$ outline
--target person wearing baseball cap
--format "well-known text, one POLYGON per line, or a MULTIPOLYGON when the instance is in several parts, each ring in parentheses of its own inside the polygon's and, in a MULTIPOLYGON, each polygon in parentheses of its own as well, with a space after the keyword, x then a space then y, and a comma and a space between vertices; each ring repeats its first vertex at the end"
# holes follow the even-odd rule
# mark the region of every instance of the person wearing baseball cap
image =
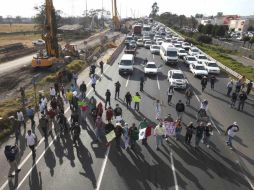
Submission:
POLYGON ((231 151, 233 149, 232 142, 233 138, 235 135, 235 133, 239 131, 239 127, 236 121, 234 122, 233 123, 233 124, 228 127, 225 133, 225 134, 227 137, 227 138, 226 142, 228 146, 230 146, 231 151))

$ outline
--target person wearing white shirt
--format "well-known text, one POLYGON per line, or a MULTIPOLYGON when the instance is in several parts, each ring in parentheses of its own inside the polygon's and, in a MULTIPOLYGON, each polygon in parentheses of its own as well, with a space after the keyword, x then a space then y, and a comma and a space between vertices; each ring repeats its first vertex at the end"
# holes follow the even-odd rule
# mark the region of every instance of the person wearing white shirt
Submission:
POLYGON ((21 127, 22 123, 26 129, 26 125, 23 113, 20 109, 17 113, 17 119, 21 127))
POLYGON ((32 152, 33 160, 35 160, 36 154, 35 146, 36 142, 36 138, 35 134, 30 131, 32 130, 28 130, 28 132, 26 136, 25 137, 27 141, 27 146, 29 146, 29 148, 30 148, 32 152))
POLYGON ((51 87, 50 88, 50 95, 52 100, 56 95, 56 91, 55 88, 51 87))
POLYGON ((230 149, 233 149, 232 144, 233 137, 235 136, 235 133, 239 131, 239 127, 237 123, 238 122, 234 122, 232 126, 231 124, 227 129, 225 133, 226 136, 227 134, 227 140, 226 142, 229 147, 230 145, 230 149))
POLYGON ((164 126, 163 126, 161 122, 160 124, 156 126, 154 130, 154 134, 156 137, 156 150, 160 150, 159 147, 159 145, 162 145, 162 140, 164 135, 165 137, 166 130, 164 126))

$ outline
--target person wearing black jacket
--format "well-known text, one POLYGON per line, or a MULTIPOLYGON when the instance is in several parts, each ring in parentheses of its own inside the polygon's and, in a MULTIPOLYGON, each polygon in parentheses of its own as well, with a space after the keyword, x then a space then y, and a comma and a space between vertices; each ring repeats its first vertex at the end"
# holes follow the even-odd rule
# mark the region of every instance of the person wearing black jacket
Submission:
POLYGON ((204 124, 205 123, 201 122, 200 123, 196 128, 196 135, 195 144, 195 148, 198 148, 199 146, 199 144, 203 136, 204 130, 204 124))
POLYGON ((186 144, 190 144, 194 130, 193 122, 190 122, 186 129, 185 142, 186 144))
POLYGON ((77 146, 77 141, 81 140, 79 138, 81 131, 81 130, 80 126, 78 122, 77 122, 75 123, 74 124, 71 129, 71 131, 73 135, 73 142, 74 146, 77 146))
POLYGON ((143 91, 144 85, 144 78, 142 76, 140 79, 140 91, 143 92, 144 90, 143 91))
POLYGON ((118 98, 119 98, 120 91, 121 85, 119 81, 118 80, 115 84, 115 99, 118 98))
POLYGON ((244 106, 246 99, 247 101, 247 96, 245 92, 243 91, 241 91, 241 92, 238 97, 239 97, 238 111, 241 111, 239 110, 243 111, 244 106))
POLYGON ((176 110, 178 119, 182 119, 183 112, 185 111, 185 106, 182 102, 180 99, 176 105, 176 110))
POLYGON ((80 90, 82 98, 85 98, 86 97, 86 93, 87 89, 86 84, 85 85, 84 80, 80 86, 80 90))
POLYGON ((214 86, 216 79, 216 78, 213 74, 210 78, 211 89, 214 90, 214 86))
POLYGON ((9 172, 8 177, 13 177, 15 176, 11 173, 15 170, 15 172, 16 174, 20 172, 22 170, 20 169, 19 169, 17 164, 16 157, 18 153, 18 149, 17 145, 14 146, 8 145, 5 146, 5 150, 4 152, 7 160, 10 166, 10 168, 9 172))
POLYGON ((107 105, 109 102, 109 106, 111 106, 110 97, 111 97, 111 93, 109 89, 108 88, 105 94, 106 99, 105 100, 105 109, 107 109, 107 105))
POLYGON ((132 95, 131 96, 130 92, 127 92, 125 96, 125 100, 127 105, 127 108, 131 107, 132 95))
POLYGON ((74 124, 77 122, 79 122, 79 115, 77 111, 73 111, 71 115, 71 123, 74 124))
POLYGON ((202 93, 204 91, 207 85, 207 83, 208 81, 206 76, 202 76, 204 77, 201 79, 202 93))

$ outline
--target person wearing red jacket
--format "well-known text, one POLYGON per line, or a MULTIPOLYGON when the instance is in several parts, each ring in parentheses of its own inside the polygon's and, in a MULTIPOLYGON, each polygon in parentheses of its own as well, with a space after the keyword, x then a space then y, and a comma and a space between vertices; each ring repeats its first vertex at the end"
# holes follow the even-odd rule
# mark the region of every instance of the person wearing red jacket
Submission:
POLYGON ((109 123, 112 119, 113 117, 113 108, 112 110, 111 106, 109 106, 106 112, 106 119, 109 123))

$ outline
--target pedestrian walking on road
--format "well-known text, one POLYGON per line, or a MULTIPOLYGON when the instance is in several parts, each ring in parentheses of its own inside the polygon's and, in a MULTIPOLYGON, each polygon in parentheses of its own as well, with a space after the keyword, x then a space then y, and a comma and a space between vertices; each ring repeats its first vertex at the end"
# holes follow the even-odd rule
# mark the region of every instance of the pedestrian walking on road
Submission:
POLYGON ((132 96, 130 92, 128 92, 125 94, 125 98, 127 109, 130 107, 131 107, 132 96))
POLYGON ((196 132, 195 147, 196 149, 200 147, 199 146, 200 142, 203 137, 204 129, 204 124, 205 123, 201 122, 200 123, 196 128, 196 132))
POLYGON ((109 122, 111 122, 112 119, 114 114, 113 111, 112 107, 110 106, 109 106, 106 111, 106 120, 109 122))
POLYGON ((17 113, 17 119, 20 125, 20 128, 22 124, 24 127, 25 128, 26 128, 26 124, 24 116, 22 111, 20 109, 17 113))
POLYGON ((210 137, 213 133, 212 134, 213 129, 211 123, 207 123, 207 124, 204 128, 204 130, 203 139, 202 139, 204 144, 208 147, 206 148, 210 148, 210 137))
POLYGON ((186 129, 185 142, 185 143, 190 145, 190 143, 192 138, 193 132, 194 134, 194 129, 193 122, 190 122, 186 129))
POLYGON ((119 104, 116 104, 116 108, 114 110, 114 114, 115 118, 117 121, 118 123, 121 119, 122 121, 122 108, 119 107, 119 104))
POLYGON ((234 136, 235 136, 235 133, 239 131, 239 127, 237 123, 238 122, 234 122, 233 124, 228 127, 225 133, 226 136, 227 134, 227 138, 226 142, 229 147, 230 145, 230 149, 233 149, 232 141, 234 136))
POLYGON ((247 85, 246 95, 247 94, 248 96, 250 92, 253 87, 253 83, 251 79, 247 85))
POLYGON ((55 81, 54 86, 56 93, 56 95, 59 95, 60 93, 59 83, 57 81, 56 83, 55 81))
POLYGON ((179 140, 181 135, 182 127, 181 119, 177 119, 176 121, 175 136, 176 140, 179 140))
POLYGON ((75 85, 77 85, 78 75, 76 72, 73 72, 73 75, 72 75, 75 85))
POLYGON ((155 104, 155 116, 156 120, 157 120, 161 118, 161 104, 159 100, 155 100, 157 101, 153 104, 155 104))
POLYGON ((231 92, 233 88, 234 84, 233 80, 232 79, 229 83, 228 81, 227 88, 227 96, 230 96, 231 92))
POLYGON ((193 95, 193 91, 190 86, 186 89, 185 93, 186 101, 186 105, 190 105, 190 101, 193 95))
POLYGON ((65 88, 63 82, 60 86, 60 90, 63 98, 64 96, 65 98, 65 88))
POLYGON ((9 117, 11 126, 14 130, 15 136, 15 144, 18 144, 18 142, 20 135, 20 124, 18 120, 13 116, 11 116, 9 117))
POLYGON ((99 62, 101 73, 102 75, 103 73, 103 68, 104 62, 102 61, 99 62))
POLYGON ((14 170, 15 172, 15 174, 17 174, 22 170, 18 168, 18 165, 16 159, 18 158, 16 158, 18 153, 18 149, 17 145, 11 146, 12 145, 7 145, 5 146, 5 150, 4 152, 7 160, 10 166, 9 172, 8 176, 9 178, 14 177, 13 172, 14 170))
POLYGON ((177 119, 182 119, 183 114, 185 110, 185 105, 183 104, 181 100, 180 99, 176 105, 177 119))
POLYGON ((47 141, 48 135, 49 121, 47 117, 45 117, 47 116, 43 114, 39 120, 39 126, 40 126, 42 130, 44 135, 45 141, 47 141))
POLYGON ((96 110, 97 100, 93 97, 95 96, 91 96, 90 100, 89 101, 89 109, 90 113, 93 111, 91 110, 96 110))
POLYGON ((36 153, 35 147, 36 143, 36 137, 34 133, 33 134, 31 130, 28 130, 28 132, 25 138, 26 138, 27 142, 27 147, 28 145, 32 152, 33 161, 35 161, 36 153))
POLYGON ((169 86, 167 94, 168 96, 168 102, 169 106, 171 103, 172 97, 174 93, 174 87, 173 86, 169 86))
POLYGON ((119 81, 118 80, 115 84, 115 99, 118 98, 119 100, 119 97, 121 85, 119 81))
POLYGON ((73 93, 69 88, 66 93, 66 97, 69 103, 70 107, 71 110, 73 106, 72 103, 73 93))
POLYGON ((123 133, 123 129, 121 125, 121 123, 116 123, 116 126, 114 130, 116 138, 115 136, 116 144, 116 146, 119 151, 121 148, 121 137, 123 133))
POLYGON ((242 86, 241 81, 242 80, 238 80, 235 85, 235 88, 238 94, 240 91, 242 86))
MULTIPOLYGON (((139 124, 139 128, 138 126, 139 131, 148 127, 148 123, 146 118, 143 118, 143 122, 142 120, 139 124)), ((147 145, 147 137, 146 134, 142 140, 142 145, 147 145)))
POLYGON ((161 122, 155 127, 154 131, 154 135, 156 138, 156 150, 160 151, 158 150, 160 150, 159 147, 159 146, 163 144, 163 136, 165 136, 166 131, 164 126, 163 126, 161 122))
POLYGON ((103 111, 103 106, 101 102, 99 102, 96 108, 96 116, 98 116, 102 117, 103 111))
POLYGON ((243 111, 244 106, 246 99, 247 101, 247 97, 246 93, 242 90, 238 96, 239 98, 238 109, 236 110, 240 111, 243 111))
POLYGON ((86 97, 87 86, 86 85, 84 81, 83 81, 80 86, 81 97, 84 98, 86 97))
POLYGON ((96 140, 100 142, 101 142, 101 137, 103 132, 104 124, 100 116, 98 115, 95 122, 95 130, 96 140))
POLYGON ((26 101, 25 92, 25 88, 24 87, 20 87, 21 101, 24 108, 25 104, 25 99, 26 101))
POLYGON ((124 141, 125 149, 126 151, 129 147, 129 134, 128 136, 129 131, 129 127, 128 123, 125 123, 123 129, 123 133, 124 141))
POLYGON ((105 94, 105 98, 106 96, 105 101, 105 109, 107 109, 107 105, 108 103, 110 107, 111 105, 110 99, 111 97, 111 93, 109 89, 108 88, 105 94))
POLYGON ((212 75, 210 78, 211 89, 214 90, 214 85, 216 81, 216 79, 215 75, 212 75))
POLYGON ((140 91, 143 92, 144 90, 144 78, 142 76, 140 79, 140 91))
POLYGON ((202 91, 203 93, 205 89, 207 85, 207 83, 208 81, 206 76, 203 76, 201 80, 202 91))
POLYGON ((73 146, 77 147, 77 144, 80 140, 80 136, 81 130, 80 126, 78 122, 74 123, 74 124, 71 129, 73 141, 73 146))
POLYGON ((139 104, 141 100, 141 97, 139 93, 137 91, 136 94, 133 98, 134 104, 134 109, 139 112, 139 104))
POLYGON ((35 112, 34 111, 31 107, 32 106, 28 106, 27 110, 26 111, 27 115, 31 122, 31 127, 32 129, 35 125, 34 116, 35 112))
POLYGON ((235 104, 237 100, 238 95, 236 91, 235 90, 232 94, 231 99, 231 105, 230 103, 231 108, 235 108, 235 104))
POLYGON ((136 145, 136 141, 138 140, 139 136, 139 131, 136 126, 134 122, 131 127, 129 129, 129 137, 131 149, 134 149, 136 145))
POLYGON ((55 96, 56 98, 56 91, 54 87, 50 87, 50 97, 51 101, 55 96))
POLYGON ((96 80, 97 81, 96 77, 97 76, 93 75, 91 81, 91 85, 94 90, 95 93, 96 80))

